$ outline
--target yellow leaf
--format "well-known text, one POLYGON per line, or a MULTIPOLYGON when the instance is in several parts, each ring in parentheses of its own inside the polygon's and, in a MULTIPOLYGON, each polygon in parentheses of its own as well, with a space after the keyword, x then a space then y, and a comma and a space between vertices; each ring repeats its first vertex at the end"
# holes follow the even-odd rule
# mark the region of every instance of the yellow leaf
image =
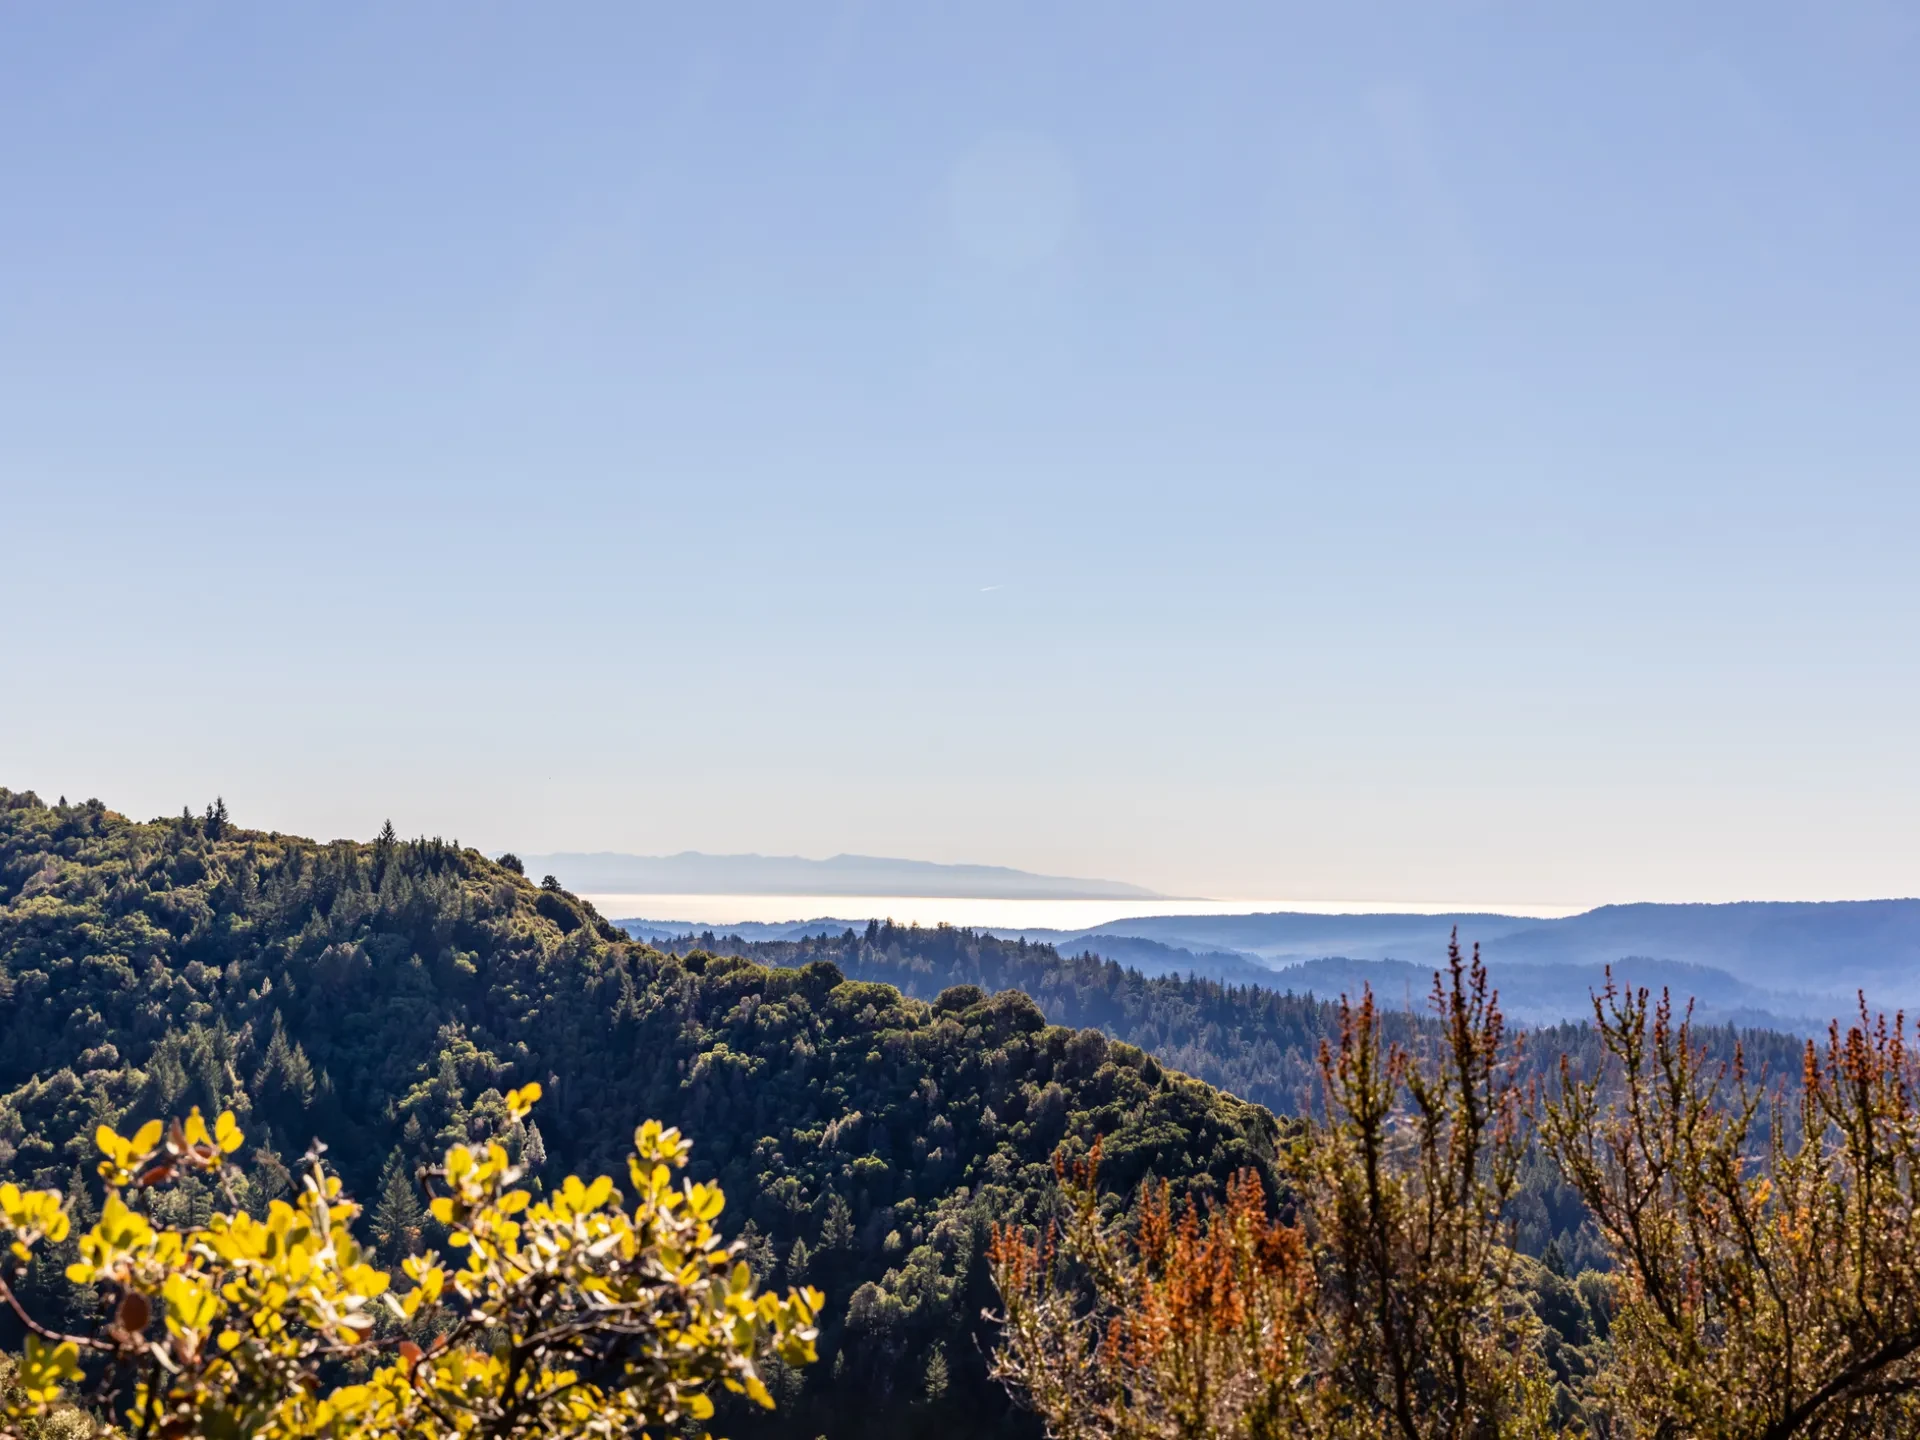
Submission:
POLYGON ((25 1338, 24 1355, 18 1375, 22 1387, 34 1403, 44 1405, 57 1400, 60 1382, 78 1377, 79 1371, 77 1346, 69 1340, 50 1346, 38 1336, 30 1333, 25 1338))
POLYGON ((542 1097, 542 1086, 537 1082, 529 1082, 528 1084, 510 1092, 507 1097, 507 1104, 510 1115, 516 1119, 524 1117, 542 1097))
POLYGON ((162 1298, 166 1301, 168 1328, 175 1333, 203 1330, 212 1319, 218 1304, 210 1293, 182 1274, 176 1272, 168 1276, 162 1288, 162 1298))
POLYGON ((135 1154, 144 1154, 154 1149, 160 1141, 164 1128, 159 1120, 150 1120, 137 1131, 131 1142, 131 1151, 135 1154))

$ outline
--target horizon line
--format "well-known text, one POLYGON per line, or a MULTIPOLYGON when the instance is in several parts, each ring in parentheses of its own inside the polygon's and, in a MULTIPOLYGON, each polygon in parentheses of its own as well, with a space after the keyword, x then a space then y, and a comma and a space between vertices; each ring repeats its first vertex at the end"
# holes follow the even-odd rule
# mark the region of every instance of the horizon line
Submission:
POLYGON ((1920 897, 1885 896, 1851 900, 1631 901, 1581 905, 1496 904, 1290 899, 1190 899, 1090 897, 733 894, 600 891, 576 891, 607 918, 696 930, 743 925, 858 925, 873 920, 928 927, 943 924, 975 930, 1088 930, 1125 921, 1190 918, 1220 919, 1276 915, 1433 918, 1452 916, 1529 921, 1557 921, 1609 908, 1635 905, 1692 906, 1871 904, 1910 902, 1920 897))
POLYGON ((951 923, 960 928, 1038 929, 1043 928, 1084 929, 1118 921, 1201 916, 1216 918, 1273 914, 1442 916, 1461 915, 1547 920, 1580 914, 1596 907, 1515 904, 1434 907, 1428 903, 1348 900, 1326 901, 1261 898, 1216 899, 1204 897, 836 895, 831 894, 580 891, 581 896, 608 918, 707 928, 742 924, 800 924, 886 920, 907 924, 951 923), (795 902, 815 902, 820 908, 804 914, 795 902), (702 911, 713 911, 713 918, 686 918, 702 911))

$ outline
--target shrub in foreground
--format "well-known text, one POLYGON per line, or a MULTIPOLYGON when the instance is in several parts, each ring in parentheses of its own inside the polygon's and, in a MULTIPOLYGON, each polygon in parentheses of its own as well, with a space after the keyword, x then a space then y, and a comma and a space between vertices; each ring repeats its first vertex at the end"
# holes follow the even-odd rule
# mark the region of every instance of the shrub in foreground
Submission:
MULTIPOLYGON (((724 1242, 714 1225, 725 1200, 716 1186, 674 1180, 690 1149, 679 1133, 651 1121, 636 1130, 628 1198, 605 1175, 585 1184, 574 1176, 542 1198, 527 1190, 502 1145, 454 1146, 425 1178, 449 1255, 429 1249, 402 1262, 403 1285, 374 1263, 350 1227, 360 1212, 316 1153, 309 1157, 294 1201, 274 1200, 260 1217, 236 1206, 190 1228, 156 1225, 149 1214, 152 1191, 180 1175, 199 1174, 226 1189, 242 1136, 229 1113, 209 1128, 197 1110, 183 1124, 151 1122, 131 1137, 98 1131, 107 1200, 67 1271, 69 1281, 98 1290, 106 1319, 90 1333, 65 1334, 39 1324, 16 1299, 16 1280, 38 1246, 65 1241, 72 1227, 59 1192, 0 1187, 0 1225, 10 1243, 0 1295, 29 1333, 10 1386, 0 1398, 0 1435, 44 1434, 50 1421, 71 1429, 74 1399, 89 1401, 105 1434, 150 1439, 191 1436, 611 1436, 694 1427, 712 1416, 717 1391, 773 1406, 760 1369, 770 1355, 796 1366, 813 1360, 818 1291, 757 1294, 739 1242, 724 1242)), ((533 1084, 507 1097, 514 1118, 524 1116, 540 1092, 533 1084)))
POLYGON ((997 1231, 991 1258, 1006 1314, 996 1369, 1058 1440, 1358 1440, 1596 1435, 1604 1440, 1895 1440, 1920 1434, 1920 1059, 1901 1020, 1870 1016, 1806 1043, 1796 1092, 1765 1086, 1736 1051, 1725 1065, 1710 1060, 1667 999, 1610 984, 1594 1003, 1606 1060, 1596 1074, 1565 1066, 1557 1094, 1525 1107, 1513 1086, 1496 1010, 1477 959, 1464 974, 1456 949, 1451 984, 1435 987, 1448 1043, 1421 1061, 1381 1045, 1371 996, 1349 1010, 1338 1051, 1322 1058, 1326 1116, 1300 1130, 1287 1172, 1282 1220, 1249 1175, 1235 1182, 1222 1207, 1173 1214, 1164 1189, 1146 1189, 1132 1217, 1103 1213, 1088 1165, 1060 1166, 1065 1228, 997 1231), (1513 1253, 1511 1219, 1523 1120, 1593 1216, 1611 1268, 1569 1284, 1513 1253), (1597 1324, 1558 1329, 1562 1392, 1548 1390, 1543 1362, 1553 1348, 1543 1321, 1563 1326, 1572 1308, 1597 1324))
POLYGON ((1611 984, 1595 1002, 1595 1022, 1612 1059, 1604 1075, 1583 1080, 1567 1074, 1559 1099, 1544 1108, 1542 1134, 1604 1236, 1614 1264, 1614 1314, 1609 1363, 1593 1387, 1615 1435, 1747 1440, 1913 1436, 1920 1433, 1920 1060, 1901 1021, 1861 1014, 1845 1031, 1833 1024, 1824 1047, 1806 1041, 1798 1096, 1793 1101, 1749 1074, 1738 1052, 1729 1065, 1710 1065, 1666 997, 1651 1005, 1646 991, 1619 993, 1611 984))
POLYGON ((1469 964, 1455 945, 1434 997, 1444 1034, 1424 1062, 1385 1041, 1372 996, 1344 1009, 1340 1040, 1320 1056, 1326 1113, 1300 1131, 1287 1167, 1289 1220, 1270 1219, 1258 1178, 1243 1173, 1209 1215, 1190 1205, 1175 1217, 1165 1185, 1145 1189, 1133 1220, 1101 1213, 1093 1163, 1058 1166, 1068 1220, 1038 1237, 1007 1226, 996 1231, 990 1258, 1006 1314, 995 1370, 1059 1440, 1276 1440, 1280 1437, 1512 1440, 1553 1434, 1549 1383, 1532 1314, 1515 1301, 1514 1262, 1502 1213, 1517 1190, 1520 1102, 1511 1074, 1511 1047, 1477 953, 1469 964))

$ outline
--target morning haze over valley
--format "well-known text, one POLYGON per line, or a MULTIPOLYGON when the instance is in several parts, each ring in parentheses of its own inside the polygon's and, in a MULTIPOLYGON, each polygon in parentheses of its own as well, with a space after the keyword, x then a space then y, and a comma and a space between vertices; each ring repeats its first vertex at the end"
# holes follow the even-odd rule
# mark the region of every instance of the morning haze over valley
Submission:
POLYGON ((1456 909, 1407 903, 1321 902, 1306 906, 1165 896, 1122 882, 1038 875, 1003 867, 956 865, 845 855, 825 859, 686 853, 656 857, 603 853, 523 856, 523 864, 585 895, 636 938, 666 940, 705 934, 746 941, 775 941, 838 933, 878 917, 925 925, 961 923, 993 936, 1045 943, 1064 953, 1089 953, 1156 975, 1186 975, 1336 996, 1370 985, 1384 994, 1414 993, 1424 1000, 1433 962, 1456 929, 1481 947, 1511 1016, 1535 1023, 1582 1019, 1612 967, 1627 981, 1690 994, 1703 1018, 1815 1030, 1863 989, 1903 1006, 1920 1005, 1920 900, 1609 905, 1590 909, 1456 909))

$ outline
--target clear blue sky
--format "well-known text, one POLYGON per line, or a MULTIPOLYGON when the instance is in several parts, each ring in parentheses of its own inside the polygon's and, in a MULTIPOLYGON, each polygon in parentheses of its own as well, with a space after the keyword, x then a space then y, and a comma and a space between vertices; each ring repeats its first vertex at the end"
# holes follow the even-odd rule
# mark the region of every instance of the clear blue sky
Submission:
POLYGON ((223 794, 242 821, 324 835, 429 830, 498 848, 892 853, 1102 875, 1216 895, 1532 902, 1908 894, 1920 889, 1920 15, 1906 4, 1528 5, 8 6, 0 15, 0 582, 7 606, 0 781, 153 814, 223 794))

